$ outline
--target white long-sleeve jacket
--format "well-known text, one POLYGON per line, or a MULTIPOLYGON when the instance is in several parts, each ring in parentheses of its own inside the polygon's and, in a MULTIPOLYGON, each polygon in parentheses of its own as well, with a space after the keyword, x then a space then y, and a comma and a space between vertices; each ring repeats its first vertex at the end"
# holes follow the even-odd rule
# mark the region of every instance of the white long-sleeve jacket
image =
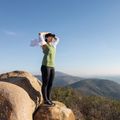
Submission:
MULTIPOLYGON (((39 45, 41 46, 47 44, 47 42, 45 40, 45 34, 41 33, 39 36, 39 45)), ((55 38, 57 39, 49 43, 52 45, 56 48, 56 47, 59 42, 59 38, 57 37, 55 38)))

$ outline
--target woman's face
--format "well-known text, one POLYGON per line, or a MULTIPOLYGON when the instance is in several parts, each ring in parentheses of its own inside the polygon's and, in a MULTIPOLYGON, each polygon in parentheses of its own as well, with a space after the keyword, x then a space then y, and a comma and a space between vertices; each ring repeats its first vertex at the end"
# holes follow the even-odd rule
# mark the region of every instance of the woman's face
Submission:
POLYGON ((54 37, 50 36, 47 38, 47 42, 52 42, 54 39, 54 37))

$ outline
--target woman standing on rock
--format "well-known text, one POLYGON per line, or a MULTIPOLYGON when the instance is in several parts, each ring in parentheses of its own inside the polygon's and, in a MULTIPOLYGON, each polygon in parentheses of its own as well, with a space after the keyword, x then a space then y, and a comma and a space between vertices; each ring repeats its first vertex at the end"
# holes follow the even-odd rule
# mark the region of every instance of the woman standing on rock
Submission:
POLYGON ((54 78, 55 74, 55 61, 56 47, 59 41, 59 38, 55 36, 56 35, 49 32, 41 32, 40 31, 39 36, 40 43, 39 43, 42 48, 44 55, 42 61, 41 69, 42 77, 42 93, 44 101, 44 104, 51 105, 49 106, 54 105, 56 104, 52 102, 51 95, 51 91, 54 78))

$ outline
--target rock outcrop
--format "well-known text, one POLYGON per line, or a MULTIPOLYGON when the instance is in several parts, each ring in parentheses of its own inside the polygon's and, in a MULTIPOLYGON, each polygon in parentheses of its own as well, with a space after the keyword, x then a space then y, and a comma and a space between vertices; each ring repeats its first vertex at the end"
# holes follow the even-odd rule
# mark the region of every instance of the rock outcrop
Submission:
POLYGON ((25 71, 14 71, 6 73, 0 75, 0 81, 2 81, 14 84, 18 86, 19 87, 20 87, 26 91, 30 97, 33 102, 35 108, 37 108, 39 105, 40 104, 42 103, 42 98, 41 89, 42 83, 39 81, 41 80, 39 80, 30 73, 29 73, 25 71))
POLYGON ((41 90, 42 83, 35 77, 30 73, 25 71, 11 71, 13 72, 4 73, 0 75, 0 120, 75 120, 74 114, 73 114, 72 110, 66 107, 63 103, 56 101, 55 100, 56 105, 53 107, 44 106, 43 101, 41 90))
POLYGON ((34 116, 34 120, 75 120, 75 117, 71 109, 67 108, 63 103, 56 101, 52 101, 56 104, 55 105, 54 107, 48 107, 45 105, 44 104, 39 107, 36 111, 34 116))
MULTIPOLYGON (((6 119, 9 120, 32 120, 32 115, 34 112, 42 102, 41 87, 42 83, 30 73, 23 71, 15 71, 6 73, 0 75, 0 94, 5 100, 9 102, 9 107, 11 104, 11 108, 10 110, 11 116, 8 117, 11 117, 6 119)), ((7 105, 4 103, 3 103, 5 110, 7 105)))
POLYGON ((2 106, 2 107, 5 113, 8 108, 8 112, 11 114, 9 115, 4 116, 4 112, 3 115, 0 115, 0 120, 32 120, 32 115, 35 109, 34 110, 34 105, 26 91, 25 92, 22 88, 10 83, 4 82, 0 82, 0 94, 4 100, 4 101, 8 101, 7 102, 4 102, 2 106), (7 103, 8 102, 8 105, 7 103))

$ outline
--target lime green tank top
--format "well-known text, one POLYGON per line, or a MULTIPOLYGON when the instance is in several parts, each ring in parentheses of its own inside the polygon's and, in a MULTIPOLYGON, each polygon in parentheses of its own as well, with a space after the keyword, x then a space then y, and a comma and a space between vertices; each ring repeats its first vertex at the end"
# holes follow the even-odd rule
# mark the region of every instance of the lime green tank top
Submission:
POLYGON ((48 43, 46 45, 48 46, 46 48, 42 48, 43 50, 44 56, 42 61, 42 65, 48 66, 51 67, 55 67, 55 60, 56 48, 48 43))

